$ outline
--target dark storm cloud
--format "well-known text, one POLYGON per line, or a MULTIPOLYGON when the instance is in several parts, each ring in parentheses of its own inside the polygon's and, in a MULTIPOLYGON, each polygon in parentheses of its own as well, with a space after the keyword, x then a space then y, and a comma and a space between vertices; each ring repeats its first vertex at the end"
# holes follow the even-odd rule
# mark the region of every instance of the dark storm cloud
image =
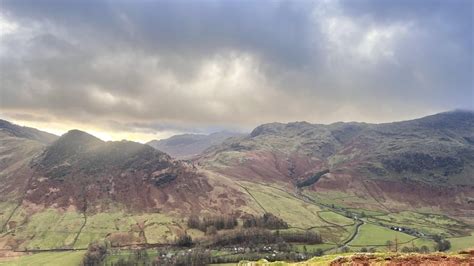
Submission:
POLYGON ((108 130, 141 131, 170 129, 188 131, 192 128, 204 129, 217 126, 249 128, 259 123, 273 121, 308 120, 316 122, 328 122, 338 120, 358 120, 383 121, 412 117, 454 108, 473 108, 473 26, 472 1, 225 1, 32 1, 0 1, 0 24, 6 29, 1 34, 0 51, 1 110, 3 114, 19 117, 41 112, 41 116, 62 121, 78 121, 108 130))

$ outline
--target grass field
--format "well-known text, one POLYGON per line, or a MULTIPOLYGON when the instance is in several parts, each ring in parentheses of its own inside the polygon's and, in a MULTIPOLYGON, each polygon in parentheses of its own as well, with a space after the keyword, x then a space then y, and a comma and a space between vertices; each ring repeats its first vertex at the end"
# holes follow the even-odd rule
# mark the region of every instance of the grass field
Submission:
POLYGON ((13 237, 19 241, 20 245, 13 248, 20 250, 30 250, 49 249, 73 247, 76 248, 86 248, 91 242, 105 239, 108 234, 119 233, 130 235, 133 240, 139 240, 140 231, 143 229, 148 243, 165 243, 173 240, 179 229, 180 225, 169 216, 157 213, 135 214, 129 214, 122 212, 105 212, 92 215, 87 214, 87 221, 84 226, 85 219, 83 214, 72 211, 62 211, 54 209, 47 209, 37 213, 32 214, 28 214, 26 210, 19 208, 12 217, 11 221, 17 224, 15 228, 10 228, 6 236, 13 237), (136 225, 141 224, 142 228, 136 225))
POLYGON ((145 264, 144 260, 147 261, 153 261, 156 256, 158 256, 158 251, 153 249, 149 249, 144 251, 140 253, 141 263, 140 263, 139 263, 135 252, 130 250, 122 250, 118 251, 113 254, 111 254, 107 255, 103 263, 103 265, 107 266, 110 265, 115 265, 121 259, 125 260, 133 258, 138 264, 144 263, 145 264))
POLYGON ((369 217, 368 221, 381 223, 392 226, 393 225, 406 227, 414 229, 427 235, 444 235, 448 237, 466 236, 472 229, 466 224, 443 215, 419 213, 410 211, 403 211, 405 212, 392 213, 381 216, 369 217))
POLYGON ((460 251, 466 249, 473 248, 474 250, 474 230, 469 236, 453 238, 448 238, 448 239, 451 243, 451 251, 460 251))
POLYGON ((174 235, 173 230, 169 229, 174 225, 173 219, 170 217, 163 214, 127 214, 120 212, 115 212, 111 213, 103 213, 87 216, 87 222, 81 233, 75 246, 75 248, 83 248, 93 241, 105 239, 106 236, 111 233, 129 233, 137 242, 140 230, 136 223, 143 223, 146 238, 149 243, 163 243, 174 239, 174 235))
POLYGON ((354 240, 347 245, 351 247, 376 246, 381 246, 386 245, 386 241, 390 241, 394 242, 397 237, 399 243, 407 242, 415 238, 409 235, 386 228, 379 226, 371 224, 364 224, 359 228, 359 233, 354 240))
POLYGON ((15 265, 22 266, 64 266, 66 265, 71 266, 80 265, 82 261, 85 251, 68 251, 66 252, 46 252, 29 255, 22 256, 8 261, 0 261, 0 265, 5 266, 11 266, 15 265))
POLYGON ((15 221, 19 224, 13 231, 17 239, 26 240, 19 248, 22 249, 41 249, 60 248, 69 246, 73 244, 74 239, 82 224, 83 219, 81 214, 74 212, 62 212, 51 209, 46 210, 27 217, 23 210, 19 210, 12 218, 11 221, 15 221))
POLYGON ((329 249, 336 247, 336 245, 332 244, 322 243, 324 244, 316 244, 312 245, 298 244, 293 245, 294 250, 300 252, 304 252, 306 246, 306 251, 309 252, 314 252, 319 249, 322 249, 323 251, 329 249))
POLYGON ((330 211, 320 211, 322 212, 318 212, 318 214, 321 218, 330 223, 332 223, 343 226, 352 225, 354 224, 354 220, 351 219, 337 213, 330 211))
POLYGON ((321 209, 317 206, 307 203, 280 190, 266 186, 253 184, 245 186, 252 195, 267 212, 270 212, 278 216, 287 222, 291 226, 305 229, 317 226, 325 226, 330 225, 323 221, 317 214, 321 209))

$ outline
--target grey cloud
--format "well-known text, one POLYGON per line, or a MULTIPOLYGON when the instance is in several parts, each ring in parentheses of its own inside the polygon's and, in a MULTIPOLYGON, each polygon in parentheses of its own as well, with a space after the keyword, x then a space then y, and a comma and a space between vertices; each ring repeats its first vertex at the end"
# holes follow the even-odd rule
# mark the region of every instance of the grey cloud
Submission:
POLYGON ((315 122, 329 122, 342 119, 380 121, 406 118, 454 108, 473 108, 472 5, 471 1, 341 1, 325 2, 291 1, 34 1, 1 1, 0 16, 18 25, 18 31, 4 35, 0 43, 0 58, 0 106, 2 112, 42 112, 51 119, 90 121, 108 129, 140 131, 173 129, 203 131, 221 127, 248 128, 264 122, 276 121, 309 120, 315 122))

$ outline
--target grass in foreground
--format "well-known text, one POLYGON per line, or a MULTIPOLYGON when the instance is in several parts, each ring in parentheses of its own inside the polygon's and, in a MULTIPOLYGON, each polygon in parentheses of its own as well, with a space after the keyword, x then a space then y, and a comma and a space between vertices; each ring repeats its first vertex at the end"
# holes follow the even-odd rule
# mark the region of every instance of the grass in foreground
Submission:
POLYGON ((63 252, 44 252, 31 255, 27 255, 16 258, 6 261, 0 261, 0 265, 5 266, 15 265, 28 266, 59 266, 70 265, 72 266, 81 264, 85 251, 67 251, 63 252))

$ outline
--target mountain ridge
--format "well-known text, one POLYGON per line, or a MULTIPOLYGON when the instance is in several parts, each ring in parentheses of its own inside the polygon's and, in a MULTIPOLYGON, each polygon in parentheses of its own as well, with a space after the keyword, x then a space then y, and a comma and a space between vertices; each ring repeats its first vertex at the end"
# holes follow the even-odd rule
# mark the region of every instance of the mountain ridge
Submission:
POLYGON ((26 138, 38 141, 44 144, 48 144, 52 142, 58 138, 56 135, 30 127, 25 127, 17 125, 5 120, 0 119, 0 130, 6 132, 13 135, 17 137, 26 138))
MULTIPOLYGON (((83 247, 95 240, 110 240, 119 245, 166 243, 187 232, 197 237, 206 237, 205 232, 197 232, 186 225, 186 219, 192 216, 210 217, 217 216, 234 217, 240 220, 269 212, 296 228, 318 230, 327 242, 338 243, 347 238, 344 228, 324 221, 319 215, 324 213, 359 223, 359 213, 380 213, 388 217, 407 213, 423 212, 424 222, 435 217, 451 217, 449 229, 443 229, 450 237, 466 236, 471 229, 468 224, 474 215, 474 145, 470 141, 474 133, 474 112, 454 112, 414 120, 376 125, 364 123, 342 122, 325 125, 302 122, 264 124, 255 128, 250 134, 226 139, 221 143, 210 147, 198 156, 188 160, 178 160, 148 145, 129 141, 103 141, 83 131, 71 130, 47 145, 37 140, 17 136, 0 129, 0 218, 3 234, 0 238, 0 248, 33 249, 50 235, 62 240, 56 244, 46 243, 47 247, 83 247), (46 219, 59 230, 38 228, 38 220, 46 219), (68 228, 78 228, 74 238, 64 234, 68 228), (53 221, 49 218, 53 212, 58 219, 53 221)), ((437 223, 434 228, 423 232, 435 235, 439 227, 437 223)), ((379 222, 388 226, 396 224, 388 218, 379 222)))
POLYGON ((242 136, 243 134, 232 132, 224 131, 207 134, 185 134, 175 135, 169 138, 160 140, 153 140, 145 143, 157 149, 167 153, 176 158, 181 159, 189 159, 197 156, 211 146, 219 144, 223 141, 228 138, 242 136))

